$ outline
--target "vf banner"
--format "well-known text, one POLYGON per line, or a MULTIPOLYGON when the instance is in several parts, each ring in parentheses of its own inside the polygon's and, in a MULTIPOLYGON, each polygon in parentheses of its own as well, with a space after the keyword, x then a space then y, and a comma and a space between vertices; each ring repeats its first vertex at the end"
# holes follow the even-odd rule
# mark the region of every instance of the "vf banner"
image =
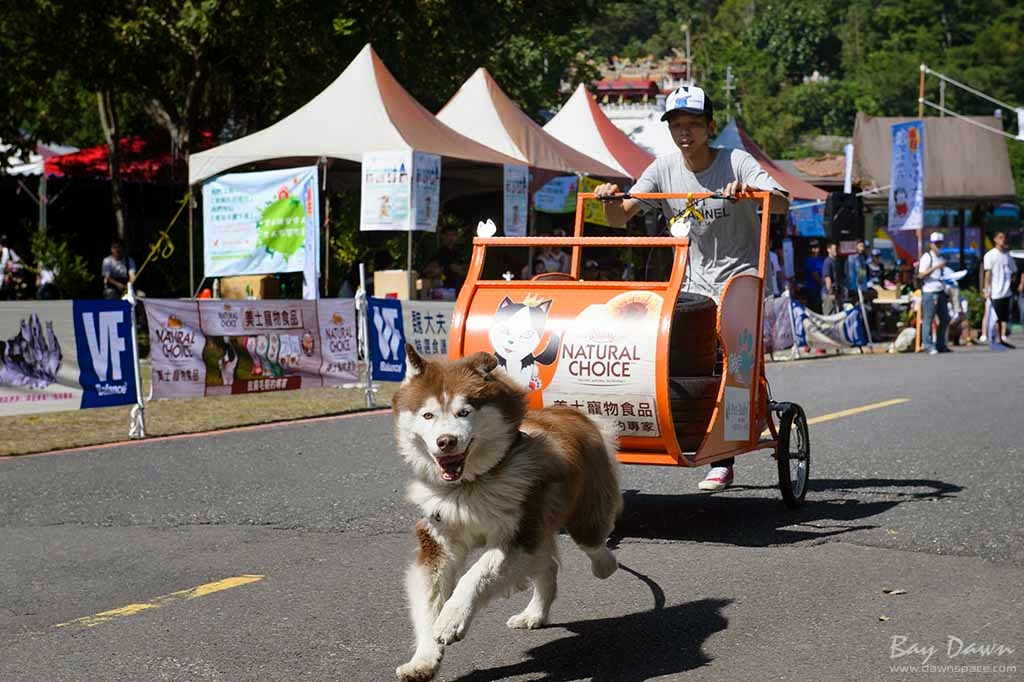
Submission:
POLYGON ((0 415, 10 415, 136 404, 134 346, 131 330, 131 307, 126 301, 77 300, 70 301, 10 302, 0 303, 0 415))

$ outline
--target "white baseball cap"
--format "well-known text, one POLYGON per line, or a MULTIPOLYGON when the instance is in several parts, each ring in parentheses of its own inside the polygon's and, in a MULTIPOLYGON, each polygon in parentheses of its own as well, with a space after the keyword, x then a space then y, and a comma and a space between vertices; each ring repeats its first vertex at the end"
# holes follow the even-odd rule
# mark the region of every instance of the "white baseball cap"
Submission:
POLYGON ((930 238, 930 242, 934 243, 939 242, 944 242, 944 235, 940 232, 931 232, 930 238))
POLYGON ((668 95, 666 99, 666 111, 661 117, 662 122, 667 120, 668 116, 674 112, 679 111, 696 115, 700 115, 712 118, 714 111, 713 104, 703 89, 696 86, 681 86, 668 95))

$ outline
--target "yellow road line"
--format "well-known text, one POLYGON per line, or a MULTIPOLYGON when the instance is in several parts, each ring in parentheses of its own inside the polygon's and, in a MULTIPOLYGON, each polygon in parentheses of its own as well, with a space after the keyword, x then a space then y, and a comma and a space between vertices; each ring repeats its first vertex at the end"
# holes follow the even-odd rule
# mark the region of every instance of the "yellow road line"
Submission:
POLYGON ((251 574, 246 574, 206 584, 158 597, 149 602, 132 604, 55 625, 54 627, 78 626, 87 627, 92 627, 119 617, 133 615, 144 611, 162 607, 177 601, 188 600, 262 580, 266 576, 251 574))
MULTIPOLYGON (((911 400, 908 398, 896 398, 836 412, 818 416, 807 420, 808 425, 812 425, 858 414, 865 412, 905 403, 911 400)), ((761 435, 763 437, 770 437, 770 431, 766 429, 761 435)))
POLYGON ((836 412, 823 415, 808 419, 808 426, 874 410, 909 402, 910 398, 896 398, 836 412))

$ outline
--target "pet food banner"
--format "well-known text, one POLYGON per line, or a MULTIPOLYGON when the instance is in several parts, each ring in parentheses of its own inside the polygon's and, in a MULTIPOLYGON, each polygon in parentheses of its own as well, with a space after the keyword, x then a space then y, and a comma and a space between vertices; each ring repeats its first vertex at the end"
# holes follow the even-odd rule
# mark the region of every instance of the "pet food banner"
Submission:
POLYGON ((319 191, 317 167, 296 168, 250 173, 225 174, 203 184, 204 253, 204 274, 208 277, 306 271, 308 281, 315 281, 319 251, 319 191))
POLYGON ((451 321, 455 308, 454 302, 401 301, 403 328, 406 339, 421 356, 433 358, 448 359, 448 339, 451 321))
POLYGON ((125 301, 83 300, 79 301, 0 302, 0 416, 135 404, 137 400, 135 380, 134 341, 131 331, 131 306, 125 301))
POLYGON ((655 391, 655 354, 663 297, 654 292, 632 291, 615 294, 606 290, 582 288, 556 300, 537 292, 479 288, 474 295, 464 342, 464 354, 480 351, 492 352, 510 377, 530 392, 532 405, 566 405, 591 415, 601 415, 616 421, 622 435, 643 439, 660 437, 655 391))
POLYGON ((211 300, 191 301, 147 299, 145 306, 149 322, 153 394, 155 398, 255 393, 356 383, 359 376, 356 336, 356 313, 354 299, 288 300, 211 300))
POLYGON ((364 231, 391 230, 406 230, 435 231, 438 219, 440 179, 441 168, 439 156, 420 152, 398 151, 394 152, 370 152, 363 154, 361 176, 360 229, 364 231))
POLYGON ((370 372, 373 380, 403 382, 405 375, 406 355, 404 346, 406 338, 404 331, 402 308, 402 303, 397 299, 387 299, 367 297, 367 318, 370 372))
POLYGON ((527 235, 529 170, 525 165, 503 165, 504 191, 503 235, 507 237, 523 237, 527 235))
POLYGON ((924 222, 924 122, 919 120, 905 123, 892 125, 892 159, 888 227, 891 231, 923 229, 924 222))
MULTIPOLYGON (((601 415, 617 421, 621 435, 645 438, 660 437, 655 393, 655 361, 658 327, 663 299, 659 294, 645 291, 629 291, 609 297, 607 293, 593 292, 592 297, 606 301, 582 301, 573 321, 563 332, 554 375, 543 393, 544 405, 568 405, 592 415, 601 415)), ((498 345, 508 344, 511 339, 500 324, 492 334, 498 345)), ((502 315, 499 307, 498 317, 512 322, 511 332, 520 326, 514 321, 516 313, 502 315)), ((510 365, 522 381, 527 372, 510 365)), ((531 310, 530 317, 538 314, 531 310)))
POLYGON ((799 302, 791 301, 792 312, 797 344, 801 347, 820 348, 862 347, 868 344, 866 324, 861 306, 857 305, 842 312, 826 316, 810 310, 799 302))

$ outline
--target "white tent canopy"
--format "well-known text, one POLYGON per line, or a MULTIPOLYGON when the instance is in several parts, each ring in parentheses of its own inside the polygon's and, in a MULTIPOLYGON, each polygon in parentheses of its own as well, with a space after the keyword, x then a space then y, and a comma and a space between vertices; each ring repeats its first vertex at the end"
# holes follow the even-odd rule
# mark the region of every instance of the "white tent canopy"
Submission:
POLYGON ((523 112, 502 90, 486 70, 480 67, 465 83, 437 115, 438 119, 455 130, 480 143, 535 168, 571 173, 587 174, 605 178, 629 176, 623 170, 603 163, 561 142, 546 132, 523 112))
POLYGON ((189 183, 194 185, 229 169, 269 160, 335 158, 360 162, 364 152, 415 150, 463 160, 494 164, 517 163, 516 159, 504 156, 457 133, 441 123, 415 100, 394 78, 368 43, 335 81, 301 108, 268 128, 212 149, 191 155, 189 166, 189 183))
POLYGON ((560 141, 631 178, 638 178, 654 159, 652 155, 634 143, 608 119, 584 85, 580 84, 556 115, 544 126, 544 130, 560 141))

